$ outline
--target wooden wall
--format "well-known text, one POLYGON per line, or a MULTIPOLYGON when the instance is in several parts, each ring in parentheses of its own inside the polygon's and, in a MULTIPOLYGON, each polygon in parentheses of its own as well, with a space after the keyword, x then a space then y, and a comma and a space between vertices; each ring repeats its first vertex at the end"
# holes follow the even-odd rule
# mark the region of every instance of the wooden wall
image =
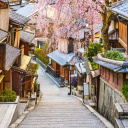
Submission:
POLYGON ((56 62, 52 60, 52 67, 55 71, 56 69, 56 62))
POLYGON ((30 45, 26 44, 24 46, 24 55, 25 55, 29 56, 29 46, 30 45))
POLYGON ((110 84, 116 88, 120 91, 121 91, 121 87, 123 84, 123 73, 116 73, 113 71, 109 69, 102 66, 98 66, 100 67, 100 72, 101 78, 102 78, 108 82, 110 84))
POLYGON ((20 28, 16 28, 15 38, 15 42, 14 46, 18 48, 19 48, 20 40, 20 28))
POLYGON ((16 92, 17 95, 19 95, 19 90, 20 82, 19 77, 19 73, 18 73, 14 71, 12 71, 12 90, 16 92))
MULTIPOLYGON (((5 71, 5 76, 4 80, 5 88, 10 89, 12 89, 12 73, 11 68, 9 71, 5 71)), ((16 79, 13 80, 16 81, 16 79)))
POLYGON ((69 78, 69 71, 70 70, 66 69, 64 71, 65 76, 65 80, 68 80, 69 78))
POLYGON ((4 44, 0 44, 0 69, 5 69, 5 57, 6 49, 6 45, 4 44))
POLYGON ((64 67, 60 66, 60 75, 64 76, 64 67))
POLYGON ((119 41, 122 46, 127 50, 127 45, 128 41, 126 40, 128 40, 127 35, 128 37, 127 29, 127 25, 123 24, 124 23, 119 22, 119 41))
POLYGON ((9 16, 10 8, 6 8, 8 9, 0 9, 0 28, 6 31, 8 31, 9 27, 9 16))

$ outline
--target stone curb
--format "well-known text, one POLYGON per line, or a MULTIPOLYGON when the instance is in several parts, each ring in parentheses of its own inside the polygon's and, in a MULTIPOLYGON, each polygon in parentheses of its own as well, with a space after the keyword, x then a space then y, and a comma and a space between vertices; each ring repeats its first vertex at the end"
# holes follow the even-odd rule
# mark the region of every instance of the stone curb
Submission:
POLYGON ((88 105, 82 102, 84 101, 80 98, 76 96, 70 95, 77 98, 78 98, 87 109, 94 115, 98 118, 99 118, 102 123, 107 127, 105 128, 114 128, 114 126, 105 118, 96 111, 94 109, 88 105))
POLYGON ((15 128, 23 121, 27 114, 33 110, 38 104, 39 103, 42 96, 41 96, 37 102, 38 103, 34 106, 32 106, 22 113, 21 117, 20 115, 19 117, 15 122, 11 124, 8 128, 15 128))

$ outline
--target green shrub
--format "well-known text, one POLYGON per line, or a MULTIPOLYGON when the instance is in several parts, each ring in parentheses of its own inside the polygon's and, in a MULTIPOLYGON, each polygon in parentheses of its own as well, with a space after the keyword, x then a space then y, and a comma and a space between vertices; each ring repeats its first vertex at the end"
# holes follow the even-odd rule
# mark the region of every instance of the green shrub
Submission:
POLYGON ((38 85, 37 78, 34 83, 34 92, 37 92, 38 88, 38 85))
POLYGON ((112 50, 114 51, 109 51, 104 54, 103 57, 110 59, 116 60, 119 61, 124 61, 125 59, 123 55, 120 51, 112 50))
POLYGON ((98 69, 98 64, 97 64, 93 61, 92 57, 97 55, 97 54, 101 52, 101 44, 99 43, 89 43, 88 47, 87 48, 86 56, 87 58, 91 63, 92 67, 94 70, 97 69, 98 69))
POLYGON ((15 102, 16 98, 16 92, 15 92, 10 89, 5 89, 4 91, 0 91, 0 102, 15 102))
POLYGON ((93 60, 91 63, 92 67, 94 70, 98 69, 98 64, 96 64, 93 60))
POLYGON ((41 49, 37 48, 36 47, 36 51, 34 51, 34 55, 41 61, 46 65, 48 65, 49 61, 49 58, 47 56, 48 52, 45 51, 47 50, 42 47, 41 49))
POLYGON ((99 43, 89 43, 88 47, 87 48, 86 56, 89 61, 92 62, 93 62, 93 61, 92 57, 97 55, 97 54, 101 52, 101 44, 99 43))
POLYGON ((121 90, 127 101, 128 101, 128 81, 124 82, 121 90))

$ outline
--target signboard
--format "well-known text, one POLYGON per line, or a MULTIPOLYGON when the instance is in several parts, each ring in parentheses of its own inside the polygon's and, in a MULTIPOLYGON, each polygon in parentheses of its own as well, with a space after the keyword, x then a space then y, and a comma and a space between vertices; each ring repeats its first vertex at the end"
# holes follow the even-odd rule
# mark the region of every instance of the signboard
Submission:
POLYGON ((83 95, 85 96, 89 96, 89 83, 83 83, 83 95))

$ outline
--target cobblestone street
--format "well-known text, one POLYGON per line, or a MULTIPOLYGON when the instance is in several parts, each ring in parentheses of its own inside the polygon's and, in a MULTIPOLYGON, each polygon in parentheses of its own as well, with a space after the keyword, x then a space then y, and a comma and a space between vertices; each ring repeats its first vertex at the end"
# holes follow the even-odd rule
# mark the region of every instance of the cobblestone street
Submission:
POLYGON ((43 93, 42 98, 38 105, 37 105, 33 111, 31 111, 21 123, 18 127, 19 128, 36 128, 34 127, 41 128, 105 128, 104 124, 95 116, 84 106, 82 104, 78 99, 72 96, 68 96, 68 89, 66 88, 59 88, 46 74, 41 70, 44 70, 40 67, 38 71, 38 76, 39 74, 38 81, 40 84, 42 95, 43 93))

